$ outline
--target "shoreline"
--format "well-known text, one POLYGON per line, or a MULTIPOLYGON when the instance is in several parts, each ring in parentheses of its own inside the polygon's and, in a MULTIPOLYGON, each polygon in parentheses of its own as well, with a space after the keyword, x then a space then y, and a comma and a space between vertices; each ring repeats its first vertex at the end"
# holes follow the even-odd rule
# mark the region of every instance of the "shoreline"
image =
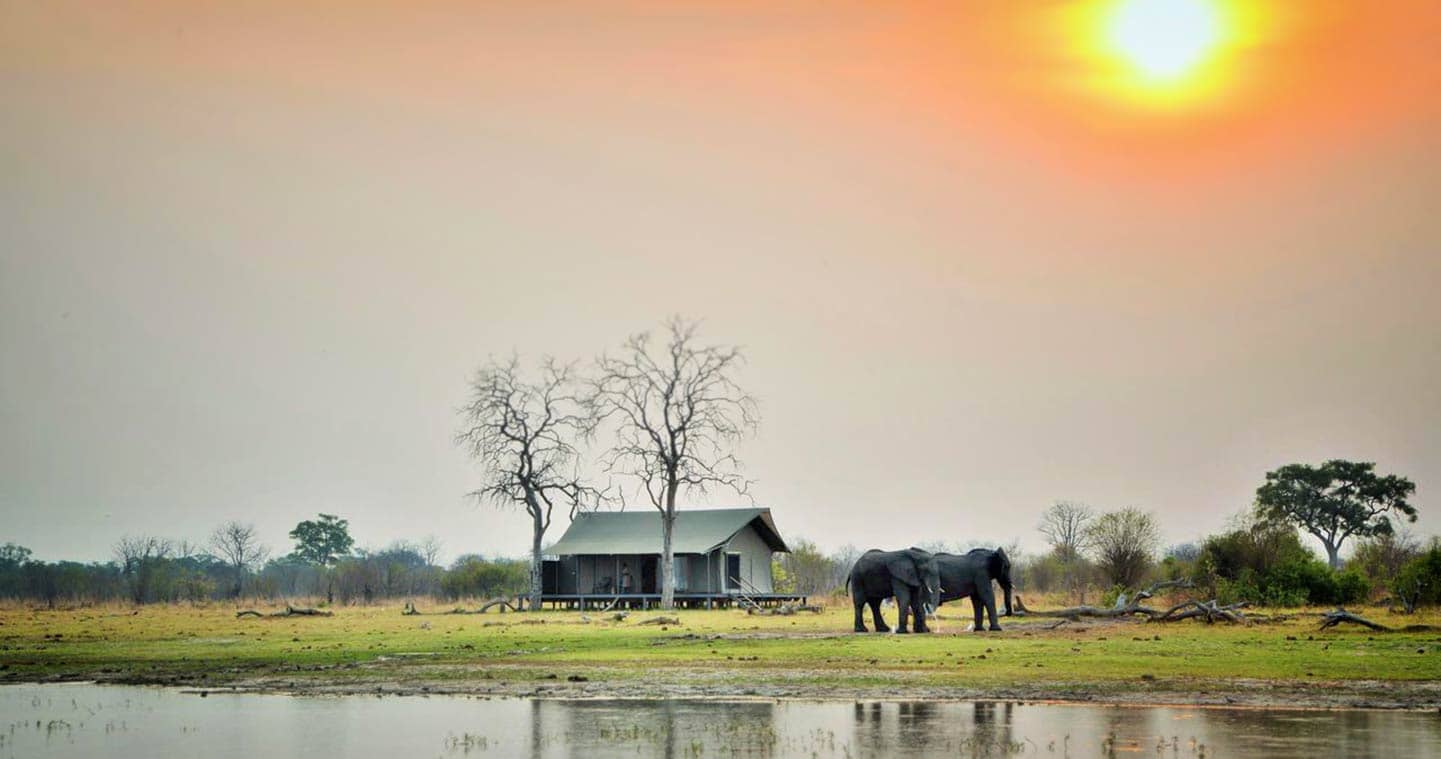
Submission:
POLYGON ((320 681, 301 682, 272 676, 223 681, 163 674, 110 676, 94 673, 89 676, 10 679, 0 685, 80 684, 151 687, 174 690, 203 697, 227 693, 305 697, 352 697, 363 696, 491 698, 579 701, 664 701, 866 703, 970 703, 979 702, 1069 706, 1098 706, 1122 708, 1187 708, 1303 711, 1335 711, 1339 710, 1441 712, 1441 683, 1425 682, 1404 685, 1391 680, 1317 684, 1264 681, 1234 681, 1198 691, 1160 687, 1141 690, 1100 683, 972 689, 918 687, 901 696, 886 688, 828 687, 809 685, 714 688, 671 682, 641 687, 613 682, 549 680, 510 683, 489 681, 438 682, 412 678, 374 678, 346 682, 320 681))
MULTIPOLYGON (((306 695, 450 695, 486 698, 876 701, 977 701, 1220 708, 1433 710, 1441 707, 1441 633, 1318 630, 1308 617, 1293 614, 1285 623, 1258 625, 1151 624, 1120 620, 1059 626, 1015 622, 1002 632, 981 634, 942 630, 926 635, 850 634, 848 608, 799 617, 753 616, 731 611, 682 611, 669 626, 550 613, 489 618, 445 614, 406 615, 394 607, 345 608, 328 618, 236 618, 232 609, 145 608, 129 610, 0 610, 0 684, 82 682, 169 687, 200 691, 306 695)), ((1435 612, 1414 616, 1382 616, 1391 625, 1441 622, 1435 612)))

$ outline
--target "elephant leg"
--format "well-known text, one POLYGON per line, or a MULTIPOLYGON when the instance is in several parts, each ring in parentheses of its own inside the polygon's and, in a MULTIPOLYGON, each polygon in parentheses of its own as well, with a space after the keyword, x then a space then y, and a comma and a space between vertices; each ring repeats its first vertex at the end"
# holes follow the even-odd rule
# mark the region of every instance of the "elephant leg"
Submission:
POLYGON ((869 632, 864 624, 863 611, 866 604, 866 600, 862 592, 858 588, 853 592, 854 618, 854 632, 869 632))
POLYGON ((970 599, 972 604, 974 617, 973 632, 982 632, 984 629, 984 611, 983 602, 979 594, 971 594, 970 599))
POLYGON ((926 611, 924 601, 925 596, 924 592, 918 589, 913 595, 912 604, 912 612, 914 621, 912 630, 917 633, 930 633, 926 618, 926 611))
POLYGON ((898 614, 898 624, 896 630, 898 634, 908 634, 908 618, 913 602, 910 587, 900 582, 895 582, 893 588, 898 614))
POLYGON ((990 622, 990 631, 1001 631, 1002 629, 998 622, 998 618, 995 603, 994 592, 984 594, 985 602, 985 608, 989 616, 990 622))
POLYGON ((885 633, 890 632, 891 628, 886 624, 881 611, 881 599, 871 599, 869 603, 872 613, 875 630, 881 633, 885 633))

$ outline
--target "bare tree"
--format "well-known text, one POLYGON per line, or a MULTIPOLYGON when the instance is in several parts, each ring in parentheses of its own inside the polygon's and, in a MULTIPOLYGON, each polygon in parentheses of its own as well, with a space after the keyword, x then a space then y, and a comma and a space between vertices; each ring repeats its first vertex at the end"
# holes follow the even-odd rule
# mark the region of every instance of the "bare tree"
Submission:
POLYGON ((245 579, 249 573, 259 568, 269 556, 270 549, 260 544, 254 524, 245 524, 235 521, 229 521, 216 528, 209 538, 210 547, 214 554, 230 567, 234 575, 234 582, 231 593, 231 598, 239 598, 242 593, 245 579))
POLYGON ((798 538, 788 541, 791 549, 789 553, 779 554, 775 560, 789 583, 788 592, 811 596, 819 596, 836 589, 844 583, 833 582, 838 573, 835 559, 824 554, 814 543, 803 538, 798 538))
POLYGON ((863 555, 863 551, 852 544, 846 544, 831 555, 834 573, 830 579, 832 588, 843 588, 846 584, 851 570, 858 559, 863 555))
POLYGON ((1065 501, 1057 501, 1042 515, 1039 530, 1044 535, 1058 557, 1064 562, 1071 562, 1082 555, 1088 546, 1087 526, 1094 517, 1092 508, 1080 503, 1065 501))
POLYGON ((520 505, 532 521, 530 608, 541 609, 542 579, 542 540, 551 523, 556 501, 568 504, 572 517, 586 498, 600 499, 601 493, 579 482, 580 455, 575 443, 585 432, 586 422, 579 410, 571 367, 546 358, 541 363, 538 379, 530 380, 523 374, 517 357, 501 362, 492 360, 477 371, 471 382, 471 400, 460 412, 464 423, 455 440, 475 459, 481 471, 484 484, 469 495, 500 507, 520 505))
POLYGON ((431 534, 422 539, 418 546, 418 550, 425 560, 427 567, 433 567, 438 566, 437 562, 443 546, 443 541, 435 535, 431 534))
POLYGON ((637 478, 646 497, 662 516, 661 606, 673 609, 674 591, 673 540, 677 497, 683 489, 703 494, 716 485, 747 495, 748 484, 731 449, 758 427, 757 402, 740 388, 732 376, 744 360, 738 348, 698 344, 696 336, 698 324, 675 316, 666 322, 666 345, 654 346, 649 332, 630 336, 617 356, 600 356, 587 400, 594 424, 615 423, 616 444, 602 457, 607 470, 637 478))
POLYGON ((1128 508, 1118 511, 1108 512, 1096 518, 1086 529, 1086 535, 1095 554, 1097 565, 1113 585, 1132 587, 1141 581, 1150 567, 1160 542, 1160 534, 1153 515, 1135 508, 1128 508))
POLYGON ((1085 504, 1067 501, 1057 501, 1043 514, 1038 528, 1052 547, 1053 554, 1059 562, 1062 575, 1061 580, 1066 591, 1084 603, 1085 597, 1087 568, 1083 556, 1091 544, 1087 529, 1094 518, 1094 511, 1085 504))
POLYGON ((124 536, 116 543, 113 549, 128 587, 132 601, 136 604, 145 603, 151 596, 157 570, 162 562, 170 557, 174 549, 170 540, 153 536, 124 536))

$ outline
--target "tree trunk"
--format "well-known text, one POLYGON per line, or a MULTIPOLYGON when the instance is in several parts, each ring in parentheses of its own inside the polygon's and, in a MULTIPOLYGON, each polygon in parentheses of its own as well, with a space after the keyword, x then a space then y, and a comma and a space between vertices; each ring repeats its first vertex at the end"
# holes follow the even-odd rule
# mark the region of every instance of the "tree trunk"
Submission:
POLYGON ((673 529, 676 516, 675 501, 678 486, 675 482, 668 486, 666 494, 666 510, 662 513, 663 533, 663 541, 660 572, 661 584, 661 609, 666 610, 672 610, 674 606, 673 545, 673 529))
POLYGON ((1340 569, 1339 546, 1335 545, 1328 541, 1323 541, 1328 555, 1329 566, 1334 571, 1340 569))
POLYGON ((529 609, 533 611, 540 611, 542 606, 543 576, 542 543, 544 527, 539 515, 537 514, 534 519, 534 524, 531 559, 530 578, 529 609))

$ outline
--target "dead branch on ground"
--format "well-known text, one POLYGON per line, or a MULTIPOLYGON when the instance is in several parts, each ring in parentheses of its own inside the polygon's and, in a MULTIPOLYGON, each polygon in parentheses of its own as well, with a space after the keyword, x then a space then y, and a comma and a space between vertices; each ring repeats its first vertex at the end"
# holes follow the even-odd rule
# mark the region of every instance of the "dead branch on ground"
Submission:
POLYGON ((1251 621, 1239 610, 1249 606, 1249 602, 1244 602, 1222 606, 1214 599, 1207 602, 1191 600, 1175 605, 1159 616, 1148 617, 1149 622, 1171 622, 1189 619, 1200 619, 1209 624, 1221 620, 1236 624, 1244 624, 1251 621))
POLYGON ((1164 610, 1141 605, 1141 601, 1153 597, 1156 592, 1170 588, 1190 588, 1195 586, 1189 579, 1160 581, 1131 595, 1126 592, 1119 594, 1116 604, 1109 608, 1085 605, 1054 610, 1040 611, 1027 609, 1020 595, 1013 598, 1013 612, 1018 616, 1056 617, 1077 622, 1083 617, 1098 618, 1125 618, 1140 616, 1151 622, 1170 622, 1188 619, 1199 619, 1207 623, 1223 621, 1235 624, 1247 624, 1251 621, 1240 610, 1249 606, 1249 601, 1222 606, 1215 599, 1205 602, 1189 599, 1164 610))
POLYGON ((657 616, 635 623, 638 625, 679 625, 680 621, 677 617, 657 616))
POLYGON ((1375 631, 1386 632, 1393 632, 1393 628, 1373 622, 1357 615, 1348 612, 1343 608, 1339 607, 1332 611, 1322 614, 1322 621, 1319 629, 1324 630, 1338 625, 1344 622, 1357 624, 1375 631))
POLYGON ((321 616, 328 617, 333 616, 333 612, 329 611, 303 607, 294 607, 287 605, 284 610, 273 612, 267 614, 252 609, 239 611, 235 614, 237 619, 244 617, 251 616, 260 618, 269 617, 312 616, 321 616))
POLYGON ((769 608, 757 607, 749 607, 746 612, 751 615, 771 615, 788 616, 793 615, 799 612, 810 612, 818 614, 823 611, 822 607, 813 605, 799 604, 794 605, 790 604, 782 604, 778 606, 769 608))

